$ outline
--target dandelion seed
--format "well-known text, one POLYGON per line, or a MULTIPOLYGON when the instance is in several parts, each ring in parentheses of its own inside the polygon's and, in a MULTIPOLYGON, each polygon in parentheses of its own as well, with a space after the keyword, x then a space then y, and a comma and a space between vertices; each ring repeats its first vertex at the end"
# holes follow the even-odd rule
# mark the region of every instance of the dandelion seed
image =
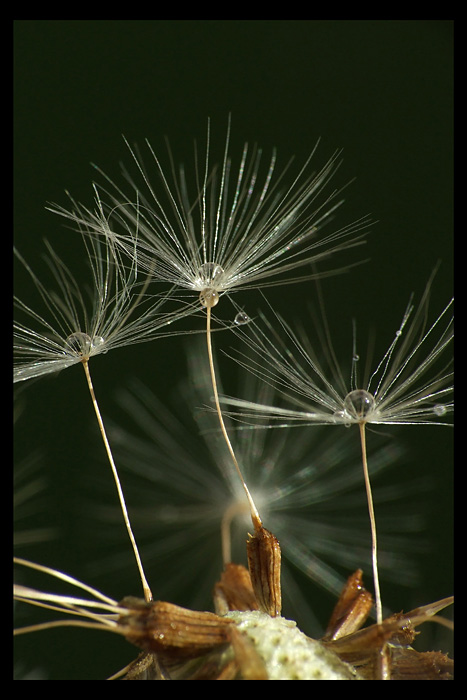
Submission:
POLYGON ((241 352, 235 357, 242 366, 278 388, 292 408, 285 408, 226 397, 225 402, 242 410, 232 414, 242 421, 256 417, 266 417, 284 427, 295 425, 359 425, 363 466, 372 533, 373 572, 378 623, 382 621, 382 609, 378 575, 376 529, 367 461, 365 427, 369 424, 448 424, 443 420, 453 409, 451 359, 444 359, 453 336, 453 319, 450 315, 452 300, 429 326, 425 323, 432 276, 427 285, 419 306, 415 311, 411 300, 393 340, 372 374, 360 384, 356 372, 356 354, 354 350, 350 385, 345 382, 332 347, 325 348, 332 376, 321 367, 309 339, 303 331, 300 335, 295 334, 283 319, 276 315, 275 320, 284 333, 282 338, 273 324, 262 315, 265 331, 256 324, 249 324, 248 329, 235 331, 245 340, 257 359, 252 362, 250 357, 241 352))
POLYGON ((198 295, 201 306, 206 309, 207 346, 215 403, 222 432, 249 502, 255 529, 261 525, 260 516, 248 490, 225 427, 219 402, 212 352, 211 315, 221 296, 237 290, 295 282, 311 278, 310 265, 335 253, 362 244, 362 231, 370 222, 365 218, 324 237, 317 236, 342 202, 337 200, 338 191, 334 191, 320 200, 323 190, 338 167, 339 153, 334 154, 320 170, 307 174, 314 151, 288 185, 283 184, 290 165, 274 180, 277 158, 275 150, 264 170, 262 149, 244 147, 237 167, 230 156, 230 118, 221 166, 211 166, 211 136, 208 122, 205 162, 200 169, 196 153, 194 185, 182 165, 177 176, 170 151, 171 178, 166 174, 150 143, 146 142, 162 191, 158 193, 138 152, 127 144, 142 183, 141 188, 128 172, 124 173, 133 190, 129 196, 106 176, 111 191, 101 188, 108 198, 106 218, 99 206, 96 213, 79 204, 70 211, 54 204, 50 210, 85 227, 91 233, 105 237, 147 271, 155 280, 198 295), (121 230, 123 221, 128 224, 121 230))
POLYGON ((19 382, 57 372, 95 356, 105 354, 110 350, 177 334, 172 324, 193 312, 191 305, 179 306, 173 311, 163 311, 168 308, 167 295, 147 295, 147 278, 140 282, 136 264, 126 267, 108 241, 87 238, 83 235, 86 256, 91 266, 91 285, 79 283, 50 245, 46 243, 49 256, 45 259, 56 282, 56 289, 47 289, 16 249, 15 254, 32 278, 47 317, 42 315, 15 296, 15 304, 17 319, 14 323, 14 360, 13 381, 19 382))
POLYGON ((166 330, 173 322, 187 314, 184 310, 164 314, 161 310, 165 299, 145 298, 145 286, 138 282, 136 264, 126 269, 109 242, 83 238, 91 268, 92 287, 90 301, 85 299, 82 288, 52 248, 48 245, 49 256, 48 263, 59 289, 48 291, 24 260, 17 254, 29 273, 51 319, 47 320, 18 299, 14 299, 17 311, 25 317, 27 322, 17 321, 14 325, 14 382, 23 381, 58 371, 79 363, 83 366, 97 419, 117 488, 125 522, 140 570, 145 596, 149 599, 151 594, 145 578, 133 533, 130 524, 118 475, 92 384, 89 368, 89 359, 117 347, 150 340, 174 332, 166 330))
POLYGON ((317 146, 288 185, 286 181, 292 161, 277 175, 277 156, 275 150, 268 164, 263 165, 262 149, 245 144, 237 167, 230 154, 230 119, 221 165, 212 164, 210 124, 208 124, 204 165, 198 165, 199 155, 195 147, 195 173, 191 179, 182 165, 177 173, 169 150, 171 176, 165 172, 150 143, 146 142, 156 177, 160 182, 159 191, 138 151, 127 145, 135 164, 141 185, 125 170, 124 175, 131 187, 130 193, 124 191, 99 170, 109 183, 110 190, 95 186, 98 204, 95 211, 74 202, 71 210, 52 204, 50 210, 80 225, 99 236, 105 235, 156 279, 200 295, 210 289, 221 295, 237 290, 256 287, 260 288, 309 279, 314 276, 310 264, 363 243, 363 232, 371 223, 366 217, 323 237, 320 231, 331 221, 336 210, 342 203, 337 189, 325 195, 325 189, 338 168, 340 154, 336 152, 320 170, 308 172, 317 146), (102 207, 100 193, 107 195, 106 216, 102 207), (301 269, 297 277, 288 275, 301 269))

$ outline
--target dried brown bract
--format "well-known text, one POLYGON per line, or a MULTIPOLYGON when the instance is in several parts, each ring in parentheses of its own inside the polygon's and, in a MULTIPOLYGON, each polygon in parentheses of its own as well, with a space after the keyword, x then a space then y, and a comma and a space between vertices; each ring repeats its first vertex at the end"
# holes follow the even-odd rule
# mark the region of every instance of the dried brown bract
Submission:
POLYGON ((280 546, 274 535, 261 527, 249 539, 247 546, 250 571, 239 565, 228 563, 214 590, 215 607, 219 614, 192 611, 161 601, 147 602, 134 598, 127 597, 118 605, 129 610, 119 618, 120 630, 126 638, 144 651, 126 671, 126 680, 451 680, 454 662, 441 652, 419 652, 410 647, 417 633, 415 628, 452 603, 451 597, 406 613, 397 613, 377 624, 361 629, 373 606, 372 596, 363 586, 361 569, 350 576, 334 609, 323 640, 313 640, 299 631, 294 623, 280 617, 280 546))
POLYGON ((405 614, 401 612, 386 618, 381 625, 375 624, 363 629, 359 629, 367 618, 372 606, 372 598, 362 585, 362 573, 359 569, 348 580, 333 612, 323 643, 335 651, 342 660, 353 665, 364 680, 451 680, 453 670, 453 661, 446 655, 440 652, 418 652, 411 647, 417 633, 415 628, 435 615, 441 610, 454 602, 452 597, 413 610, 405 614))

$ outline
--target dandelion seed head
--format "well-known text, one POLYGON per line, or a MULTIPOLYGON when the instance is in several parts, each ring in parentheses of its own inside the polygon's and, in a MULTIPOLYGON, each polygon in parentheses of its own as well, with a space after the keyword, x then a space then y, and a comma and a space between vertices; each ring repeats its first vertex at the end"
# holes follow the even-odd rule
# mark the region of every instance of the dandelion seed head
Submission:
POLYGON ((108 352, 108 348, 106 344, 105 338, 99 335, 92 337, 87 333, 79 331, 77 331, 70 334, 66 339, 64 345, 64 351, 66 355, 71 355, 72 358, 75 357, 81 360, 89 359, 91 357, 98 354, 105 354, 108 352))
POLYGON ((362 231, 370 225, 367 216, 326 236, 321 233, 343 201, 338 199, 339 191, 323 192, 339 166, 340 154, 336 152, 320 169, 310 169, 316 147, 296 173, 292 172, 292 159, 280 170, 275 149, 268 161, 259 147, 245 144, 238 159, 231 155, 230 118, 222 155, 217 163, 211 143, 211 130, 209 121, 204 158, 195 144, 194 176, 184 165, 177 168, 169 147, 169 170, 165 167, 147 140, 146 144, 149 160, 145 160, 138 149, 127 144, 135 169, 134 175, 124 168, 123 174, 127 184, 120 186, 98 169, 108 185, 95 185, 97 209, 95 213, 84 205, 74 202, 71 210, 52 204, 50 210, 85 228, 90 235, 105 238, 121 253, 150 274, 155 281, 170 284, 180 291, 198 292, 202 306, 215 306, 206 290, 214 290, 219 296, 246 288, 261 288, 313 278, 309 265, 341 251, 364 243, 362 231))
POLYGON ((353 350, 350 382, 346 380, 331 343, 328 329, 317 326, 317 333, 324 343, 324 362, 318 358, 310 336, 302 327, 296 333, 282 317, 276 314, 273 322, 260 312, 261 323, 251 321, 246 329, 236 327, 235 331, 253 352, 248 359, 245 352, 237 350, 234 358, 241 366, 277 388, 282 393, 290 407, 273 407, 229 397, 222 400, 243 410, 232 415, 244 420, 269 417, 276 424, 289 427, 300 423, 349 426, 360 423, 385 424, 432 424, 447 425, 449 416, 453 411, 453 386, 452 357, 449 353, 454 335, 452 308, 452 299, 432 322, 428 322, 428 303, 433 274, 418 307, 414 307, 411 300, 404 314, 402 322, 392 341, 372 372, 367 359, 366 377, 360 382, 357 376, 356 365, 361 359, 353 350))
POLYGON ((14 252, 31 277, 37 292, 37 301, 43 306, 30 307, 15 296, 14 349, 14 382, 22 381, 56 372, 118 347, 147 341, 167 335, 174 335, 177 331, 168 328, 179 318, 197 313, 192 304, 182 306, 178 303, 165 313, 167 297, 159 294, 151 295, 146 292, 147 283, 139 280, 136 266, 124 266, 111 241, 92 238, 88 239, 83 235, 86 256, 90 265, 91 285, 87 286, 77 281, 63 261, 47 243, 49 255, 46 260, 55 283, 52 287, 45 286, 17 251, 14 252))

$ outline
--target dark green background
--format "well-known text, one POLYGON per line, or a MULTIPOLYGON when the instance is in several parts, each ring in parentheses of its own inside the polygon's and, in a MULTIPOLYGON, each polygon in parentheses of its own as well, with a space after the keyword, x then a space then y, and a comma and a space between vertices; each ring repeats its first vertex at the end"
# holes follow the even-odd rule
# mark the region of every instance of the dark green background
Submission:
MULTIPOLYGON (((176 153, 192 159, 192 137, 203 138, 208 116, 218 134, 224 133, 228 112, 233 113, 232 147, 238 151, 245 140, 256 141, 268 151, 275 145, 284 160, 294 154, 303 162, 320 136, 322 160, 337 148, 344 148, 344 164, 338 177, 341 185, 355 176, 338 221, 345 224, 369 213, 377 222, 362 253, 370 262, 348 275, 324 282, 325 301, 337 346, 348 347, 352 316, 356 316, 363 335, 374 327, 384 349, 393 337, 411 291, 419 295, 438 258, 443 261, 433 290, 433 309, 440 310, 452 294, 452 204, 453 20, 16 20, 14 28, 15 94, 14 130, 15 241, 22 254, 37 270, 45 236, 72 267, 75 262, 71 235, 43 205, 48 201, 66 204, 65 188, 81 201, 91 204, 92 161, 116 178, 119 160, 127 158, 121 134, 136 142, 148 137, 156 149, 163 147, 163 135, 167 135, 176 153)), ((41 468, 48 481, 47 510, 36 517, 61 529, 54 541, 22 549, 17 553, 82 577, 115 598, 139 591, 138 578, 86 579, 86 565, 96 540, 107 535, 87 522, 86 504, 97 471, 106 467, 93 433, 92 411, 79 368, 72 368, 56 379, 46 379, 21 389, 23 412, 17 424, 17 460, 39 448, 42 452, 41 468)), ((400 435, 409 448, 408 478, 421 473, 431 474, 434 486, 427 498, 429 554, 419 555, 424 585, 417 592, 384 588, 385 602, 396 610, 442 598, 452 592, 452 457, 450 428, 406 427, 400 435)), ((22 670, 43 669, 48 679, 104 678, 132 658, 133 651, 122 641, 103 634, 71 630, 46 632, 19 639, 17 646, 22 670)), ((96 361, 92 369, 103 412, 112 415, 116 382, 137 375, 165 397, 185 368, 179 342, 177 338, 165 345, 139 347, 120 350, 96 361)), ((269 298, 295 318, 306 300, 302 286, 272 291, 269 298)), ((312 585, 309 595, 324 622, 333 602, 312 585)), ((162 575, 155 562, 145 562, 152 582, 162 575)), ((26 297, 20 285, 16 292, 32 304, 33 296, 26 297)), ((247 307, 248 296, 236 300, 247 307)))

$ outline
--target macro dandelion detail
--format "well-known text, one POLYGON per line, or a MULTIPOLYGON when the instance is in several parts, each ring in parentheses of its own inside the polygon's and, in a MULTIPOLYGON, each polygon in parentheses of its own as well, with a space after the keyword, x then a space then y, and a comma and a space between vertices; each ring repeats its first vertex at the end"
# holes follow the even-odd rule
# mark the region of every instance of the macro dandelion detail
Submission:
MULTIPOLYGON (((17 251, 16 257, 32 282, 43 311, 16 298, 14 382, 22 385, 81 363, 118 495, 118 519, 123 518, 145 597, 129 596, 118 569, 127 555, 101 551, 114 537, 115 510, 99 499, 99 533, 89 550, 100 549, 94 572, 116 573, 112 584, 124 597, 109 596, 61 570, 17 558, 22 584, 28 572, 52 577, 58 587, 71 585, 91 597, 16 586, 15 599, 66 617, 19 627, 18 635, 66 626, 113 632, 138 649, 138 657, 119 671, 111 670, 110 680, 450 680, 453 662, 442 652, 417 652, 411 647, 417 626, 429 620, 440 622, 439 613, 453 602, 450 597, 394 615, 383 613, 378 573, 414 581, 418 571, 400 541, 421 522, 400 507, 394 520, 384 509, 389 490, 370 487, 368 461, 373 479, 402 458, 399 444, 378 434, 366 444, 366 425, 448 424, 453 409, 451 360, 448 353, 453 334, 450 301, 432 322, 427 319, 432 277, 417 309, 411 299, 395 336, 373 371, 368 363, 362 378, 355 336, 349 378, 345 380, 326 327, 318 337, 329 365, 317 360, 315 343, 276 314, 271 322, 261 311, 255 320, 233 298, 233 293, 307 281, 336 273, 320 264, 363 243, 368 217, 325 234, 342 203, 341 190, 327 188, 340 164, 337 152, 322 167, 312 170, 317 148, 296 171, 293 160, 281 168, 275 150, 266 160, 260 147, 247 145, 233 157, 230 117, 218 164, 209 120, 205 146, 195 146, 193 174, 168 151, 168 169, 147 140, 148 161, 126 141, 134 172, 124 169, 121 186, 96 167, 101 184, 94 183, 94 209, 70 199, 71 207, 47 206, 80 233, 91 282, 86 286, 47 243, 49 268, 56 286, 50 290, 17 251), (184 336, 189 346, 190 383, 180 382, 181 362, 168 382, 181 388, 172 414, 167 396, 160 402, 150 386, 169 365, 157 342, 148 372, 121 395, 126 420, 104 423, 91 379, 90 359, 125 345, 135 353, 134 371, 142 370, 134 346, 167 336, 184 336), (229 322, 219 319, 223 340, 231 330, 242 345, 234 357, 249 380, 241 398, 223 397, 230 410, 221 409, 221 387, 212 340, 220 299, 226 296, 237 314, 229 322), (317 625, 312 603, 303 597, 299 583, 305 577, 339 597, 327 625, 312 638, 282 615, 282 607, 310 629, 317 625), (360 445, 351 431, 342 430, 338 440, 325 428, 298 433, 273 427, 359 425, 360 445), (122 487, 114 455, 119 463, 145 480, 142 494, 122 487), (182 327, 181 320, 201 315, 205 323, 206 363, 195 339, 199 329, 182 327), (362 567, 372 563, 375 597, 364 588, 362 567), (179 583, 191 582, 192 601, 175 600, 179 583), (137 546, 132 524, 141 532, 149 528, 152 542, 137 546), (155 569, 154 597, 146 576, 143 561, 155 569), (189 434, 181 416, 186 408, 197 427, 189 434), (381 508, 377 541, 373 501, 381 508), (361 629, 376 604, 376 623, 361 629), (166 566, 169 557, 178 561, 175 572, 166 566), (325 665, 310 660, 312 647, 325 665), (131 521, 125 500, 133 500, 131 521), (366 490, 360 489, 362 463, 366 490)), ((348 271, 354 264, 343 259, 339 269, 348 271)), ((96 458, 89 444, 89 464, 96 458)), ((392 499, 401 504, 394 485, 392 499)))

